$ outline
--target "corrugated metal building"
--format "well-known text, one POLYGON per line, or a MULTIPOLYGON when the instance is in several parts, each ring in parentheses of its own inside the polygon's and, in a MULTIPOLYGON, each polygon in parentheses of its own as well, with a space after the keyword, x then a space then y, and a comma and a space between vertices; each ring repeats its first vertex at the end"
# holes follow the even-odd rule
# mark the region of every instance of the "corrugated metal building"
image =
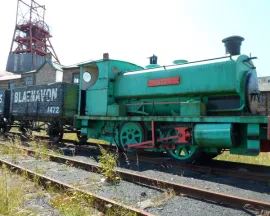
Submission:
POLYGON ((34 67, 33 69, 38 68, 39 68, 46 58, 46 56, 41 56, 35 53, 22 53, 20 54, 11 54, 8 56, 8 60, 6 68, 7 71, 14 72, 20 74, 33 70, 32 69, 32 65, 34 65, 34 67))

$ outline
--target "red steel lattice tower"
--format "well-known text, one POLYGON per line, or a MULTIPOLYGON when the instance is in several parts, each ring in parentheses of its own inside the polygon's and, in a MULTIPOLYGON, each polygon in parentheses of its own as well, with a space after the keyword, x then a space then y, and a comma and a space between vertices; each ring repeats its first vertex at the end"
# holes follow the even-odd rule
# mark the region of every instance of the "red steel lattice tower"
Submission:
POLYGON ((8 59, 7 66, 7 71, 18 73, 22 73, 33 70, 37 69, 44 61, 48 54, 52 55, 59 64, 61 63, 58 58, 50 40, 51 36, 49 26, 44 22, 45 14, 45 6, 39 4, 33 0, 29 4, 22 0, 18 0, 17 4, 16 23, 8 59))

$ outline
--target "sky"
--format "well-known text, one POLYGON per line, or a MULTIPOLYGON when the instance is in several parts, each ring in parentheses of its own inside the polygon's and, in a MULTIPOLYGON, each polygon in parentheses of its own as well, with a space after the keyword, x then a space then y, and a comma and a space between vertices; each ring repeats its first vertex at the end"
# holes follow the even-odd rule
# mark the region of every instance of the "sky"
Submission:
MULTIPOLYGON (((175 59, 184 59, 190 61, 220 57, 225 55, 225 48, 222 39, 232 35, 238 35, 245 38, 242 44, 241 53, 258 57, 254 62, 257 68, 257 76, 270 76, 270 70, 268 66, 270 55, 270 0, 264 0, 156 0, 78 0, 74 1, 68 0, 35 0, 39 3, 46 6, 45 20, 50 27, 52 36, 51 41, 61 64, 66 66, 92 59, 100 59, 104 53, 109 53, 110 58, 128 61, 145 67, 149 62, 148 57, 154 54, 158 56, 158 65, 170 65, 175 59)), ((0 25, 1 29, 0 42, 0 71, 5 70, 15 24, 17 0, 6 0, 0 7, 0 25)), ((31 0, 23 0, 29 4, 31 0)))

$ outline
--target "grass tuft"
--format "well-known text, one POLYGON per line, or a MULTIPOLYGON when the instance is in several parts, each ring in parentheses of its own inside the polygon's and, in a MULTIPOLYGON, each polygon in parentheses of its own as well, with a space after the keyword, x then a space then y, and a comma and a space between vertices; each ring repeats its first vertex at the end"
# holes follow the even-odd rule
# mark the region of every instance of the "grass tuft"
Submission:
POLYGON ((52 199, 51 201, 51 205, 58 209, 63 215, 82 216, 94 215, 98 213, 94 209, 90 207, 92 202, 92 197, 82 194, 76 193, 78 192, 74 192, 71 194, 69 193, 59 194, 52 199))
POLYGON ((251 164, 266 165, 270 166, 270 153, 260 153, 260 155, 258 156, 247 156, 237 155, 233 155, 228 152, 224 152, 224 153, 220 155, 215 158, 217 160, 230 161, 234 162, 247 163, 251 164))
POLYGON ((2 165, 2 169, 0 169, 0 215, 13 216, 17 211, 22 204, 24 200, 24 193, 25 187, 18 182, 12 182, 12 184, 10 184, 10 179, 11 175, 9 171, 7 169, 5 165, 2 165))
POLYGON ((176 194, 174 190, 169 188, 166 192, 156 197, 152 198, 151 202, 153 207, 157 207, 164 206, 168 201, 176 196, 176 194))

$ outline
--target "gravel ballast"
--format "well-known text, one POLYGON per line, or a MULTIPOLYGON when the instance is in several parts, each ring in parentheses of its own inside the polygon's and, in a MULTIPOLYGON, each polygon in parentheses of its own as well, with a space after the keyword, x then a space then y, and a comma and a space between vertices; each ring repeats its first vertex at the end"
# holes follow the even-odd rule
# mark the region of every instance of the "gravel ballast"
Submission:
MULTIPOLYGON (((164 197, 164 200, 156 198, 159 197, 164 196, 164 193, 158 190, 146 187, 121 180, 119 184, 115 185, 110 185, 104 182, 103 176, 98 174, 89 172, 62 164, 49 161, 36 160, 34 157, 26 156, 23 157, 19 156, 16 160, 18 165, 47 176, 97 194, 135 207, 139 207, 156 215, 196 215, 196 212, 199 208, 198 215, 250 215, 243 211, 206 202, 203 201, 180 196, 164 197)), ((150 170, 150 166, 148 170, 140 171, 138 173, 150 176, 153 175, 153 177, 180 183, 177 178, 185 178, 191 182, 190 178, 164 173, 160 171, 150 170)), ((7 155, 3 155, 0 157, 12 162, 12 157, 7 155)), ((204 187, 209 187, 209 181, 205 181, 204 187)), ((201 188, 201 185, 193 185, 200 188, 201 188)), ((86 159, 91 162, 91 159, 86 159)))
MULTIPOLYGON (((177 168, 173 168, 163 167, 159 165, 155 165, 143 162, 140 162, 140 158, 138 155, 138 161, 134 161, 130 160, 128 165, 124 160, 122 160, 119 168, 125 170, 134 172, 145 176, 159 179, 175 183, 183 184, 185 185, 213 191, 230 195, 238 196, 250 199, 254 199, 266 202, 270 202, 270 189, 269 182, 262 182, 250 180, 236 178, 228 176, 222 176, 214 175, 203 173, 187 170, 177 168)), ((93 163, 97 164, 97 161, 93 157, 76 155, 71 157, 66 155, 66 157, 77 160, 85 162, 93 163)))

